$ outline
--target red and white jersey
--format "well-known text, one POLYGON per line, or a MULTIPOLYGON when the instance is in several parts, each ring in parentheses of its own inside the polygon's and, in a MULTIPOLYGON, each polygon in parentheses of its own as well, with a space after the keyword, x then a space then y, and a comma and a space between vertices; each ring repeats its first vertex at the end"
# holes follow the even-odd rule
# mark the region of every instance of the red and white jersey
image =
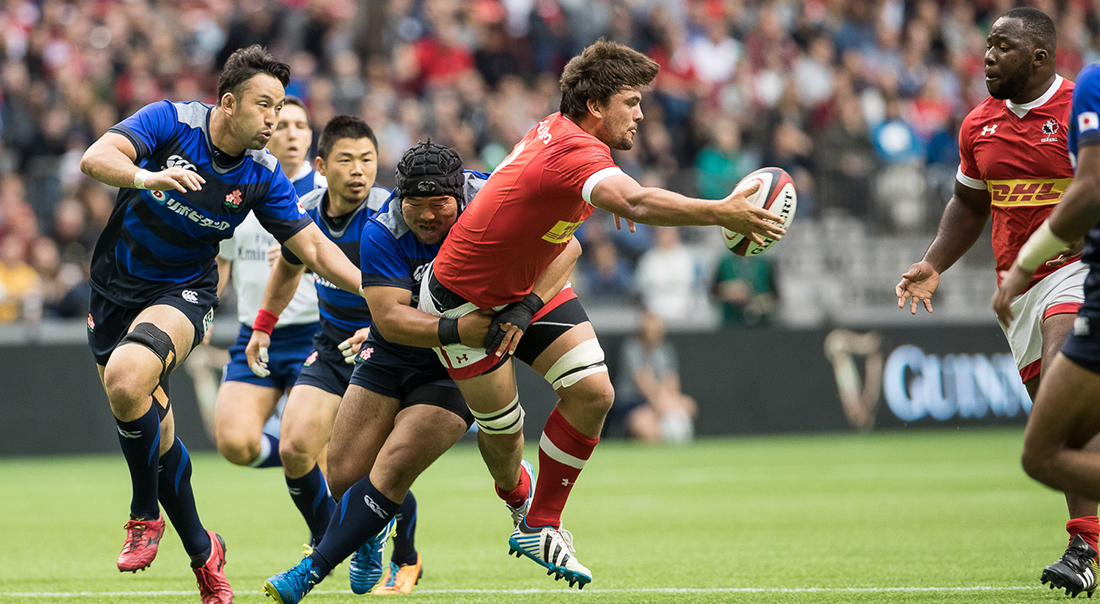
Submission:
POLYGON ((444 287, 483 309, 519 301, 530 292, 537 278, 567 245, 576 230, 594 211, 590 199, 593 188, 606 177, 622 173, 611 158, 610 148, 558 112, 538 123, 514 148, 496 169, 448 234, 433 265, 434 275, 444 287))
MULTIPOLYGON (((990 97, 973 109, 964 120, 959 133, 960 164, 956 180, 971 188, 988 190, 991 196, 992 244, 995 255, 998 285, 1001 272, 1009 269, 1022 246, 1053 210, 1071 181, 1074 172, 1067 151, 1066 135, 1074 83, 1057 75, 1050 88, 1036 100, 1023 105, 990 97)), ((1057 269, 1041 264, 1033 276, 1029 287, 1057 269)))

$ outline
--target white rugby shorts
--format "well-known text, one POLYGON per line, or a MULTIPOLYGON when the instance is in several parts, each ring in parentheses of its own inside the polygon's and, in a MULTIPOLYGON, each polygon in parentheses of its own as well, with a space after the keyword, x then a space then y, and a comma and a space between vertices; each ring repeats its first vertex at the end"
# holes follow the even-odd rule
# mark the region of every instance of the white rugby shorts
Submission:
POLYGON ((1011 324, 999 323, 1006 337, 1023 382, 1038 376, 1041 370, 1041 359, 1043 345, 1041 327, 1043 320, 1053 315, 1075 313, 1084 301, 1083 285, 1089 269, 1083 262, 1077 260, 1046 276, 1030 289, 1013 300, 1011 306, 1015 318, 1011 324))

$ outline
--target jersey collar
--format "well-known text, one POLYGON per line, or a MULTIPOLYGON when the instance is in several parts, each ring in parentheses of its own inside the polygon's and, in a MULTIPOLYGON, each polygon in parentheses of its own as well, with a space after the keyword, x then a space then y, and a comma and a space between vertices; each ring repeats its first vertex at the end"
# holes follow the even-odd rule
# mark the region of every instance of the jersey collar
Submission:
POLYGON ((295 173, 290 179, 292 183, 295 183, 301 179, 305 177, 311 173, 313 169, 311 166, 310 162, 307 158, 295 173))
POLYGON ((1008 99, 1005 100, 1006 107, 1019 118, 1023 118, 1030 110, 1041 106, 1048 102, 1061 87, 1063 80, 1062 76, 1056 75, 1054 82, 1043 95, 1033 101, 1023 104, 1017 104, 1008 99))

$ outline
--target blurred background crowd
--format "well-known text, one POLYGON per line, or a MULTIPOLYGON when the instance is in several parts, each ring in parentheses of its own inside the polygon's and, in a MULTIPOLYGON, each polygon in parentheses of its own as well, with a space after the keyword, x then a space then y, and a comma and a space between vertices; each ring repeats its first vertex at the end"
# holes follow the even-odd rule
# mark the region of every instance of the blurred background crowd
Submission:
MULTIPOLYGON (((0 0, 0 323, 50 316, 84 317, 91 249, 114 204, 114 192, 79 173, 79 156, 106 129, 146 104, 164 98, 213 102, 219 66, 234 49, 260 42, 292 66, 289 93, 304 99, 318 135, 322 124, 339 113, 359 114, 375 129, 380 142, 379 185, 392 186, 394 165, 405 148, 428 138, 459 150, 468 168, 491 170, 535 122, 558 108, 557 78, 567 59, 601 36, 641 49, 662 66, 644 101, 645 118, 633 150, 615 153, 620 166, 641 182, 707 198, 724 197, 741 177, 760 166, 780 166, 795 178, 799 196, 797 218, 789 238, 767 255, 749 262, 725 252, 716 228, 615 230, 609 215, 596 215, 578 234, 586 250, 573 280, 590 305, 638 300, 667 322, 815 324, 891 301, 896 277, 922 254, 950 193, 958 160, 957 133, 962 117, 987 95, 982 76, 984 38, 993 20, 1016 3, 998 0, 257 0, 241 3, 224 0, 0 0), (802 296, 834 297, 807 310, 802 296)), ((1032 2, 1052 16, 1059 28, 1058 72, 1071 79, 1084 64, 1100 59, 1099 1, 1032 2)), ((949 311, 954 290, 961 307, 992 292, 992 254, 974 251, 968 261, 984 285, 974 285, 964 267, 955 271, 967 285, 944 284, 949 311)))

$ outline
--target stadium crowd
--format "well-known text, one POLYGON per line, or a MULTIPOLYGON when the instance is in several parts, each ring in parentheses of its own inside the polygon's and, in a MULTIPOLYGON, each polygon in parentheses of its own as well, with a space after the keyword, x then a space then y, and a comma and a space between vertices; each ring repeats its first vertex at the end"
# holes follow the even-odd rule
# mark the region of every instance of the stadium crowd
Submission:
MULTIPOLYGON (((491 170, 537 120, 558 108, 557 76, 567 59, 600 36, 643 50, 663 67, 643 107, 646 118, 633 151, 616 153, 616 161, 640 182, 713 198, 725 196, 739 179, 758 166, 780 166, 792 174, 798 186, 800 221, 842 212, 884 231, 899 225, 893 194, 898 178, 930 183, 922 202, 938 217, 958 164, 957 131, 963 115, 987 95, 982 77, 983 40, 993 19, 1016 4, 1007 0, 772 0, 289 0, 237 3, 222 0, 126 1, 3 0, 0 11, 0 324, 40 316, 82 317, 86 311, 88 262, 94 240, 112 212, 114 193, 79 173, 78 160, 89 144, 120 119, 161 98, 212 101, 219 66, 234 49, 259 42, 290 62, 293 80, 286 91, 307 103, 317 133, 332 116, 347 113, 362 116, 379 135, 379 183, 392 186, 394 166, 405 149, 426 138, 458 149, 468 168, 491 170)), ((734 257, 712 254, 721 247, 705 229, 641 229, 633 234, 615 230, 609 216, 600 216, 577 233, 586 249, 574 279, 588 297, 637 298, 670 322, 691 314, 710 296, 729 323, 765 323, 774 311, 774 277, 765 263, 747 266, 734 257)), ((1048 0, 1033 3, 1057 19, 1059 73, 1071 79, 1084 64, 1100 59, 1100 23, 1093 2, 1048 0)))

